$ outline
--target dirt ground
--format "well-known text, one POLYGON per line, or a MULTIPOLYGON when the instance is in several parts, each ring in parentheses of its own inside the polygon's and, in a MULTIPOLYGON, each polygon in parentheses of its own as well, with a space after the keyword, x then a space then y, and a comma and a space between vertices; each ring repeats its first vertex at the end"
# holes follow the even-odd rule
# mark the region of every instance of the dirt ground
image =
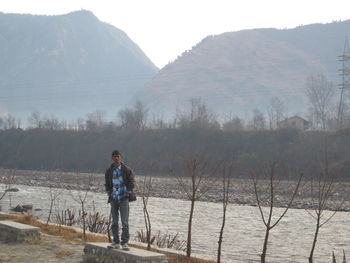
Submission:
POLYGON ((73 263, 83 262, 84 248, 82 245, 80 245, 69 243, 60 237, 48 235, 42 233, 42 239, 39 241, 31 243, 8 243, 0 242, 0 263, 13 263, 17 262, 26 263, 52 263, 56 262, 69 263, 73 263))

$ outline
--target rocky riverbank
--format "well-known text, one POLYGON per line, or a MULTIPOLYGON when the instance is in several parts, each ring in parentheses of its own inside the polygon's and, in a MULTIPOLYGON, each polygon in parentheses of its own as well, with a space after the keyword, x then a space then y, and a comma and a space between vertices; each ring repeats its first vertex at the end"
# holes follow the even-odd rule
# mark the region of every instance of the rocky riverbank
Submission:
MULTIPOLYGON (((104 192, 104 174, 65 173, 57 171, 51 172, 23 171, 16 171, 11 184, 19 184, 69 189, 86 189, 97 192, 104 192)), ((152 177, 152 185, 151 196, 156 197, 182 199, 187 199, 186 191, 190 191, 190 182, 185 180, 182 186, 177 178, 161 177, 152 177)), ((246 179, 231 179, 229 203, 256 206, 257 204, 252 180, 246 179)), ((332 191, 330 191, 327 200, 326 209, 333 210, 350 211, 350 203, 349 199, 350 187, 350 182, 343 182, 339 183, 335 183, 332 191), (340 208, 338 206, 344 201, 340 208)), ((315 184, 312 191, 310 181, 302 181, 293 203, 292 208, 311 209, 318 205, 316 197, 317 190, 315 184)), ((280 181, 275 184, 275 201, 274 206, 281 207, 286 207, 290 201, 294 189, 297 183, 296 181, 280 181)), ((221 179, 217 181, 203 181, 202 184, 205 188, 205 192, 199 200, 213 202, 222 202, 222 186, 221 179)), ((260 201, 263 206, 269 206, 269 201, 270 193, 268 189, 269 182, 261 179, 258 183, 260 201)), ((136 175, 137 187, 136 191, 139 196, 142 192, 145 176, 136 175)), ((8 170, 0 170, 0 177, 3 183, 10 173, 8 170)))

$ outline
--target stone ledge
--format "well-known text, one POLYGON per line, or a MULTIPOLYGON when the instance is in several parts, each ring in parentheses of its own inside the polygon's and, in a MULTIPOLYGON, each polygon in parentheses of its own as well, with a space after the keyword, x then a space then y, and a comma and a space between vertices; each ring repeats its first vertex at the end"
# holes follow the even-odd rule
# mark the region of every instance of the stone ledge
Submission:
POLYGON ((11 221, 7 220, 4 220, 0 221, 0 241, 7 242, 31 242, 36 241, 41 239, 40 228, 11 221))
POLYGON ((84 261, 82 262, 89 263, 107 263, 111 262, 130 263, 167 263, 167 258, 165 255, 158 253, 141 249, 130 247, 130 251, 126 251, 119 249, 112 249, 106 247, 111 243, 105 243, 100 242, 96 243, 86 243, 84 250, 84 261))

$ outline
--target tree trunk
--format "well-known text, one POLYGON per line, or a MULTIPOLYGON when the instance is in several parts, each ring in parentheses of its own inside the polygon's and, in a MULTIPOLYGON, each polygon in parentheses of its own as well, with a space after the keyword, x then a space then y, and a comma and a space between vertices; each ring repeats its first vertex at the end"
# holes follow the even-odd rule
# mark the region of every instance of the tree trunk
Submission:
POLYGON ((82 211, 83 227, 83 239, 86 240, 86 225, 85 218, 86 214, 85 213, 84 202, 82 202, 82 211))
POLYGON ((111 212, 110 210, 108 224, 107 232, 109 243, 112 243, 111 231, 110 227, 112 218, 111 220, 111 212))
POLYGON ((226 207, 224 207, 223 213, 223 217, 222 224, 220 232, 218 244, 218 248, 217 263, 220 263, 221 261, 221 248, 223 236, 224 229, 225 225, 226 213, 226 207))
POLYGON ((51 200, 49 213, 46 224, 47 226, 49 224, 51 217, 53 205, 54 200, 52 198, 51 200))
POLYGON ((191 238, 192 222, 194 210, 195 199, 193 198, 192 197, 191 203, 191 207, 189 219, 188 226, 188 230, 187 243, 187 247, 186 256, 189 257, 190 257, 191 253, 191 238))
POLYGON ((314 238, 310 254, 309 259, 309 263, 313 263, 313 257, 314 251, 316 244, 318 236, 320 225, 320 215, 317 215, 317 221, 316 228, 314 236, 314 238))
POLYGON ((147 243, 147 250, 151 250, 151 226, 149 214, 147 208, 147 206, 144 206, 144 215, 146 231, 147 243))
POLYGON ((265 238, 264 241, 263 250, 261 256, 261 263, 265 263, 266 256, 267 246, 269 235, 270 229, 271 229, 269 225, 266 228, 265 238))

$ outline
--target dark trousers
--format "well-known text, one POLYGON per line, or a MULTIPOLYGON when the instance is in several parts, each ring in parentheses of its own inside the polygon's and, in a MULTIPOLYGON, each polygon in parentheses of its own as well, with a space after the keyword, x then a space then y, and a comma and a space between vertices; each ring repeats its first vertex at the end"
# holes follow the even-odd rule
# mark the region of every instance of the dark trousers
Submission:
POLYGON ((119 202, 119 203, 112 199, 110 203, 111 205, 112 223, 111 228, 113 236, 113 241, 117 243, 120 243, 119 234, 119 213, 120 215, 122 225, 121 244, 123 244, 128 243, 130 235, 129 234, 129 223, 128 225, 129 217, 129 202, 127 199, 119 202))

